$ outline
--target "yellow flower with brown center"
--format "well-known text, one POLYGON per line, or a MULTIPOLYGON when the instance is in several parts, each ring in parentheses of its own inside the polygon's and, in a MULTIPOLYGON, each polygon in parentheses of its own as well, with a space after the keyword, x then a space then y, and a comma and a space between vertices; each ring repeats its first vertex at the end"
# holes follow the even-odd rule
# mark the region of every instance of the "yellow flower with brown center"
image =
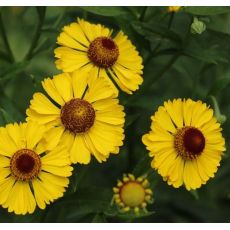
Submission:
POLYGON ((71 75, 67 73, 56 75, 53 79, 47 78, 42 83, 43 87, 48 95, 48 97, 41 93, 35 93, 29 109, 27 110, 28 120, 33 120, 50 127, 50 130, 46 133, 45 138, 48 148, 52 149, 54 145, 60 142, 67 146, 69 150, 71 162, 75 163, 88 164, 91 159, 91 154, 93 154, 99 162, 106 161, 111 152, 115 154, 119 152, 119 147, 123 145, 124 133, 123 127, 125 122, 124 117, 123 106, 120 105, 115 93, 104 77, 97 78, 95 74, 96 69, 94 68, 89 73, 80 71, 76 71, 71 75))
POLYGON ((64 27, 56 42, 61 46, 56 48, 54 52, 57 59, 56 64, 57 68, 65 72, 72 72, 76 70, 83 69, 90 71, 93 67, 97 67, 97 77, 101 74, 105 75, 111 85, 117 91, 115 85, 125 92, 129 94, 138 89, 140 84, 142 84, 143 80, 141 76, 143 67, 141 58, 135 47, 128 39, 121 30, 115 37, 112 37, 112 31, 105 27, 99 24, 92 24, 79 18, 76 22, 64 27))
POLYGON ((124 174, 123 179, 122 181, 118 181, 117 186, 113 188, 114 194, 114 199, 119 208, 124 212, 133 211, 137 213, 141 210, 146 210, 147 205, 148 203, 152 203, 152 191, 149 187, 149 183, 148 180, 142 177, 134 178, 136 177, 132 174, 128 174, 128 175, 124 174))
POLYGON ((181 6, 168 6, 168 12, 178 12, 181 8, 181 6))
POLYGON ((225 141, 221 134, 222 129, 213 114, 213 110, 209 108, 206 104, 199 101, 175 99, 164 103, 164 106, 160 106, 157 112, 152 117, 151 131, 143 136, 142 140, 150 152, 150 156, 153 157, 151 166, 158 171, 158 172, 168 184, 178 188, 184 184, 187 190, 200 188, 202 184, 206 184, 210 177, 214 177, 220 163, 222 154, 225 149, 225 141))
POLYGON ((59 145, 55 146, 51 151, 46 148, 43 142, 43 137, 47 129, 43 126, 39 125, 34 122, 27 122, 29 123, 15 124, 10 124, 3 128, 0 128, 0 204, 10 212, 23 215, 34 212, 37 204, 40 209, 45 209, 46 205, 51 203, 56 199, 62 197, 65 190, 69 183, 68 177, 71 175, 72 167, 66 147, 59 145))

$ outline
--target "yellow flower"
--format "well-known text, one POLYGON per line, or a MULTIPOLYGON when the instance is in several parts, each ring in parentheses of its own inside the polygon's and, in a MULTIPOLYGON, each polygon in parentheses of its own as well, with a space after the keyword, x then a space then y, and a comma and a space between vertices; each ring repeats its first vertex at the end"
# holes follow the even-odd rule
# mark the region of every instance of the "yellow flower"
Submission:
POLYGON ((69 149, 71 162, 75 163, 88 164, 91 159, 91 154, 93 154, 99 162, 106 161, 110 153, 119 153, 119 147, 123 144, 124 134, 123 135, 124 117, 123 106, 119 105, 119 102, 113 90, 108 83, 103 77, 99 78, 92 72, 88 73, 78 72, 74 72, 73 75, 66 73, 54 76, 53 79, 47 78, 42 83, 43 87, 50 98, 41 93, 35 93, 30 107, 27 111, 28 116, 27 120, 33 120, 51 127, 45 136, 45 138, 50 149, 60 141, 66 145, 69 149))
POLYGON ((15 214, 22 214, 33 213, 37 204, 40 209, 45 209, 46 205, 51 203, 56 199, 62 197, 65 190, 69 183, 68 177, 71 175, 72 168, 70 165, 69 155, 64 146, 56 145, 52 151, 46 149, 43 144, 42 138, 46 130, 45 127, 33 122, 27 122, 29 123, 15 124, 10 124, 3 128, 0 128, 0 204, 10 212, 15 212, 15 214))
POLYGON ((136 177, 132 174, 127 174, 129 175, 124 174, 122 182, 118 180, 117 186, 113 188, 114 194, 114 199, 116 203, 121 209, 124 212, 133 211, 137 213, 141 210, 145 210, 146 207, 148 203, 152 203, 152 191, 149 187, 149 183, 147 179, 145 179, 142 177, 134 178, 136 177))
POLYGON ((151 131, 142 138, 143 142, 147 147, 150 152, 150 156, 153 157, 151 165, 154 169, 158 170, 158 172, 168 184, 178 188, 184 184, 187 190, 200 188, 202 184, 206 184, 210 177, 214 177, 215 172, 220 164, 222 154, 225 149, 225 141, 221 133, 221 128, 215 117, 213 115, 213 110, 209 108, 206 104, 199 101, 175 99, 164 103, 164 106, 160 106, 157 112, 152 117, 151 131))
POLYGON ((121 31, 112 39, 112 31, 105 27, 99 24, 92 24, 79 18, 76 22, 64 27, 56 42, 61 46, 55 49, 55 57, 59 59, 55 62, 57 67, 65 72, 72 72, 79 69, 85 69, 90 70, 95 66, 98 70, 97 74, 103 73, 114 88, 116 90, 111 79, 124 91, 129 94, 138 89, 140 84, 142 84, 143 80, 141 76, 143 67, 141 58, 133 45, 128 39, 126 35, 121 31))
POLYGON ((168 12, 178 12, 180 10, 181 6, 168 6, 168 12))

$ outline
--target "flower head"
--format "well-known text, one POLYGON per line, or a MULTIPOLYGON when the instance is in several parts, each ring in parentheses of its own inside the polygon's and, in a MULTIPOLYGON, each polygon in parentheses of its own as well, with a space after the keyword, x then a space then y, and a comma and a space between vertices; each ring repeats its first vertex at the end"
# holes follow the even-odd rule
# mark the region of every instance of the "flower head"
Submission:
POLYGON ((151 165, 154 169, 158 170, 158 172, 168 184, 178 188, 184 184, 187 190, 200 188, 202 184, 206 184, 210 177, 214 177, 215 172, 220 164, 222 154, 225 149, 225 142, 221 132, 222 129, 213 114, 213 110, 208 107, 205 103, 198 101, 176 99, 164 103, 164 106, 160 106, 157 112, 152 117, 151 131, 143 136, 142 140, 150 152, 150 156, 153 157, 151 165))
POLYGON ((181 6, 168 6, 168 12, 178 12, 181 8, 181 6))
POLYGON ((72 168, 70 165, 69 155, 64 146, 57 145, 51 151, 47 149, 43 143, 43 138, 46 128, 34 122, 27 122, 29 123, 17 124, 9 124, 4 128, 0 128, 0 204, 10 212, 15 212, 15 214, 21 214, 34 213, 37 204, 39 208, 44 209, 46 205, 58 198, 62 197, 69 182, 68 178, 71 174, 72 168))
POLYGON ((142 84, 143 80, 141 76, 143 67, 141 58, 133 45, 124 33, 120 31, 114 38, 112 35, 112 31, 105 27, 99 24, 92 24, 84 20, 78 19, 77 22, 72 23, 64 28, 57 40, 60 47, 56 48, 54 52, 57 59, 56 64, 57 68, 62 70, 65 72, 72 72, 76 70, 83 69, 89 71, 93 68, 97 68, 97 75, 103 74, 114 88, 117 92, 116 88, 111 80, 112 79, 120 89, 130 94, 134 91, 138 89, 140 84, 142 84))
POLYGON ((111 153, 119 153, 119 147, 123 144, 124 134, 123 135, 124 117, 123 106, 119 105, 119 102, 113 90, 101 73, 99 78, 96 77, 95 72, 89 72, 76 71, 71 75, 67 73, 57 75, 52 79, 48 78, 43 81, 42 85, 49 97, 41 93, 35 93, 30 107, 27 111, 28 116, 27 120, 33 120, 50 127, 50 129, 44 137, 50 149, 60 141, 69 148, 71 162, 76 163, 88 164, 91 159, 91 154, 93 154, 99 162, 105 161, 111 153))
POLYGON ((142 177, 135 178, 135 176, 131 174, 129 174, 123 176, 123 180, 122 181, 118 181, 117 186, 113 188, 114 194, 114 199, 116 203, 121 209, 124 212, 133 211, 136 213, 146 208, 147 204, 152 202, 152 191, 149 187, 149 183, 147 179, 145 179, 142 177))

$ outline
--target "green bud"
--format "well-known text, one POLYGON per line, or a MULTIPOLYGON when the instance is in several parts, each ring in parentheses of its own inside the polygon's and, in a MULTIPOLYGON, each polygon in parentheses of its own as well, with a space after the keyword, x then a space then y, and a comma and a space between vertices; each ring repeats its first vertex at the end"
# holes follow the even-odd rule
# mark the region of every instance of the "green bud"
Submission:
POLYGON ((200 21, 199 21, 197 17, 195 17, 192 24, 191 23, 191 27, 190 29, 191 33, 196 34, 201 34, 206 30, 206 26, 204 22, 200 21))

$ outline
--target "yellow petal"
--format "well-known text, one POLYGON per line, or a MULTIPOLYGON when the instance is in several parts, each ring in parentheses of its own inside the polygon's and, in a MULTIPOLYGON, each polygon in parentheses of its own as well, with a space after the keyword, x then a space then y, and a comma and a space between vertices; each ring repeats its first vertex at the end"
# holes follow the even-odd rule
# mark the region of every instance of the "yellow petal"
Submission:
POLYGON ((185 162, 184 171, 184 183, 187 190, 195 189, 199 188, 202 184, 202 182, 200 176, 198 172, 198 167, 197 169, 196 161, 188 160, 185 162))
POLYGON ((28 182, 17 181, 12 188, 7 200, 4 205, 6 207, 8 207, 8 211, 11 212, 15 212, 15 214, 20 214, 25 215, 26 213, 30 213, 30 214, 34 212, 36 205, 35 201, 29 186, 28 182))
POLYGON ((22 129, 20 125, 16 123, 12 124, 10 124, 6 125, 6 129, 9 135, 16 145, 18 149, 24 148, 25 146, 25 137, 24 137, 22 129))
MULTIPOLYGON (((67 32, 63 32, 58 36, 57 41, 58 44, 64 46, 82 51, 87 51, 87 47, 84 46, 71 36, 71 33, 67 30, 69 29, 63 29, 69 32, 70 34, 70 36, 67 32)), ((67 26, 63 28, 68 28, 67 26)))
POLYGON ((70 101, 73 97, 72 80, 70 75, 66 73, 62 73, 64 74, 60 74, 53 77, 53 81, 56 89, 63 99, 66 102, 70 101))
POLYGON ((77 134, 75 137, 73 144, 70 151, 70 156, 71 162, 76 163, 84 164, 88 164, 89 163, 91 158, 91 154, 90 151, 86 145, 84 138, 84 134, 77 134))
POLYGON ((54 115, 59 115, 60 113, 60 109, 55 106, 44 94, 40 93, 35 93, 33 96, 33 98, 30 103, 32 103, 31 104, 30 108, 35 111, 41 114, 54 115))
POLYGON ((91 103, 96 101, 99 100, 110 98, 114 98, 115 97, 114 90, 110 88, 107 81, 103 78, 96 78, 95 80, 91 80, 88 91, 84 98, 86 100, 91 103))
POLYGON ((64 27, 63 30, 63 31, 75 40, 82 44, 86 47, 90 46, 89 45, 89 42, 86 37, 83 31, 78 23, 74 22, 69 25, 64 27))
POLYGON ((50 128, 44 135, 44 136, 46 143, 46 149, 50 150, 54 148, 58 145, 63 134, 65 130, 64 126, 60 125, 62 126, 54 127, 50 128))
POLYGON ((56 102, 60 105, 64 105, 64 103, 65 103, 63 99, 59 93, 56 88, 53 80, 49 78, 46 78, 46 79, 42 81, 42 85, 45 90, 50 97, 56 102))
POLYGON ((33 149, 39 142, 43 137, 46 130, 46 129, 43 125, 39 125, 38 123, 31 121, 30 120, 27 124, 26 129, 25 136, 26 134, 26 147, 29 149, 33 149))
POLYGON ((11 176, 9 177, 8 177, 3 180, 0 179, 0 204, 4 204, 8 198, 10 194, 10 192, 15 182, 15 178, 11 176))
POLYGON ((15 143, 9 135, 6 129, 4 128, 0 128, 0 154, 6 156, 11 157, 18 149, 17 145, 15 143))
POLYGON ((70 161, 68 152, 66 147, 64 146, 58 146, 55 148, 51 150, 53 151, 50 151, 45 155, 41 157, 42 167, 46 165, 55 166, 63 166, 70 165, 70 161))
POLYGON ((75 71, 72 75, 72 82, 73 86, 74 98, 82 98, 83 94, 85 91, 87 86, 87 82, 89 75, 86 68, 86 70, 79 70, 75 71))
POLYGON ((80 68, 89 63, 90 63, 90 61, 86 53, 84 52, 79 51, 66 47, 59 47, 55 49, 55 57, 58 58, 59 58, 55 63, 57 68, 62 70, 65 72, 72 72, 79 69, 80 68))

